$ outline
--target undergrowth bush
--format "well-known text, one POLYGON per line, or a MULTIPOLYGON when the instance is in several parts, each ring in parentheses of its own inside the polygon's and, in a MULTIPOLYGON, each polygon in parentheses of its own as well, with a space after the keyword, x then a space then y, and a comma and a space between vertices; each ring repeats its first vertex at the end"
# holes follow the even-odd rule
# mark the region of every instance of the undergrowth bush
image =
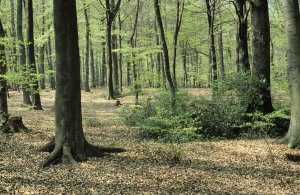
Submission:
POLYGON ((281 136, 286 132, 289 124, 289 111, 284 108, 267 115, 257 112, 251 113, 247 112, 251 104, 261 105, 261 100, 256 90, 258 85, 263 86, 264 84, 257 81, 246 75, 232 75, 221 81, 215 82, 214 91, 212 97, 197 97, 183 93, 177 93, 176 98, 176 106, 172 107, 172 98, 171 94, 167 92, 163 92, 137 106, 123 107, 120 112, 126 124, 140 127, 142 136, 146 138, 156 139, 165 142, 183 142, 213 138, 235 138, 241 136, 256 138, 268 136, 269 137, 281 136))

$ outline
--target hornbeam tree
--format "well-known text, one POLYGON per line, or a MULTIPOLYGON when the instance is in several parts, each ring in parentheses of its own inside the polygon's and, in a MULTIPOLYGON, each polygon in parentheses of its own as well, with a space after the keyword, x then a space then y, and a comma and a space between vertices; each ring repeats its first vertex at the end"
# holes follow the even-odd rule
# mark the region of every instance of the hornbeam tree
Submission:
POLYGON ((41 151, 50 152, 50 154, 43 164, 43 168, 60 162, 68 164, 72 164, 78 161, 85 161, 89 157, 100 157, 106 152, 122 152, 125 150, 118 148, 103 148, 91 145, 87 141, 83 133, 81 103, 80 76, 80 62, 78 38, 78 33, 76 7, 76 0, 54 0, 54 22, 55 40, 56 62, 56 85, 55 108, 55 119, 56 129, 55 138, 49 143, 41 149, 41 151))

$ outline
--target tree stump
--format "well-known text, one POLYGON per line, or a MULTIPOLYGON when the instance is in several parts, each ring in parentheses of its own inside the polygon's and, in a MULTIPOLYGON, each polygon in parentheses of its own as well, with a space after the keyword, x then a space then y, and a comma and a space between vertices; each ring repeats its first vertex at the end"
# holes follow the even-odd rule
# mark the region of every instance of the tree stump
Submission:
POLYGON ((0 121, 0 131, 2 131, 4 133, 16 133, 24 131, 22 132, 27 132, 29 131, 27 127, 23 124, 22 118, 21 116, 11 117, 8 115, 2 115, 0 121))

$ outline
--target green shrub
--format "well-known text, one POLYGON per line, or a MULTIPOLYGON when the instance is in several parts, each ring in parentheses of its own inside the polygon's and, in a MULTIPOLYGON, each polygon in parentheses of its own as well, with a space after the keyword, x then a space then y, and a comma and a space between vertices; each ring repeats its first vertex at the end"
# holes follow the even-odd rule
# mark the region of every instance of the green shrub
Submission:
POLYGON ((204 138, 235 138, 241 135, 251 137, 261 137, 267 135, 273 137, 282 135, 286 132, 289 122, 289 115, 288 110, 282 109, 267 115, 257 112, 249 113, 249 105, 261 105, 261 97, 258 95, 257 86, 262 87, 265 85, 247 75, 229 75, 226 79, 215 83, 212 98, 206 97, 199 98, 185 93, 177 93, 176 98, 176 105, 172 108, 172 95, 168 92, 162 92, 153 98, 148 100, 140 105, 127 107, 123 107, 120 113, 127 125, 134 125, 140 127, 142 137, 159 140, 165 142, 185 142, 195 140, 201 140, 204 138))

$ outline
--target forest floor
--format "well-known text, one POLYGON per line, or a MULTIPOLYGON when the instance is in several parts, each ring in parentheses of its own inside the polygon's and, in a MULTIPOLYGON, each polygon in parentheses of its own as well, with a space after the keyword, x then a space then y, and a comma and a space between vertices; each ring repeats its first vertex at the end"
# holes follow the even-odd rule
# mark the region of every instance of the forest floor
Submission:
MULTIPOLYGON (((295 154, 300 152, 288 150, 286 145, 276 144, 275 140, 233 140, 198 142, 175 144, 166 144, 140 139, 138 129, 126 127, 118 114, 115 102, 106 100, 104 96, 104 90, 97 90, 90 93, 82 92, 82 104, 84 129, 86 137, 92 144, 122 147, 128 150, 124 153, 108 155, 102 158, 92 158, 85 162, 72 166, 58 165, 45 169, 41 169, 41 164, 48 154, 39 152, 38 149, 49 141, 54 134, 55 127, 53 106, 54 102, 54 92, 43 92, 41 97, 44 111, 34 111, 21 105, 22 94, 17 92, 10 92, 9 111, 14 116, 22 116, 24 123, 31 131, 30 133, 17 133, 13 135, 0 135, 0 194, 198 194, 300 194, 300 163, 285 161, 285 153, 295 154)), ((133 97, 119 98, 123 105, 133 103, 133 97)), ((194 89, 193 93, 205 95, 207 91, 194 89)))

